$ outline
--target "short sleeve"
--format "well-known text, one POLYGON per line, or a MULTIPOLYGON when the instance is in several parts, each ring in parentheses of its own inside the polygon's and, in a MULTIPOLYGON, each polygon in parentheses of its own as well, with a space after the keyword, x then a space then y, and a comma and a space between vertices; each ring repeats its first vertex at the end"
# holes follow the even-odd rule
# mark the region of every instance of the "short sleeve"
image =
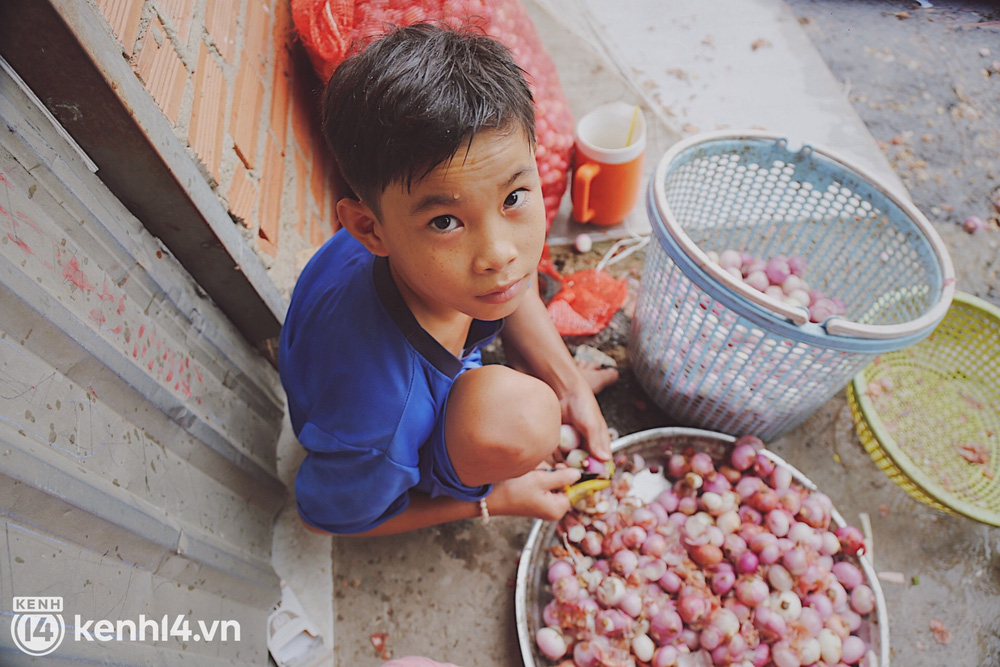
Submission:
POLYGON ((310 451, 299 467, 295 483, 296 500, 300 515, 308 524, 325 531, 340 534, 349 534, 365 532, 402 512, 409 504, 408 491, 417 484, 420 470, 398 464, 387 457, 380 450, 331 445, 332 437, 311 424, 305 424, 298 438, 310 451))

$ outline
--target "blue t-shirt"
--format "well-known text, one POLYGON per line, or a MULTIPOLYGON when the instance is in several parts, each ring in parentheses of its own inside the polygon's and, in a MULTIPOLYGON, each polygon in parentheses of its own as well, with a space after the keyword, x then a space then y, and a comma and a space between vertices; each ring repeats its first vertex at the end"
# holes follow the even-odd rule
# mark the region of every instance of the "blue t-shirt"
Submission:
POLYGON ((311 525, 335 533, 365 532, 401 512, 408 506, 410 490, 474 501, 490 493, 491 486, 464 487, 454 472, 444 445, 444 418, 447 399, 454 380, 465 370, 482 366, 480 348, 493 339, 504 323, 473 320, 462 358, 456 358, 418 324, 391 277, 387 258, 374 256, 345 230, 334 235, 310 260, 296 283, 279 341, 279 367, 294 431, 307 452, 297 474, 295 486, 299 514, 311 525))

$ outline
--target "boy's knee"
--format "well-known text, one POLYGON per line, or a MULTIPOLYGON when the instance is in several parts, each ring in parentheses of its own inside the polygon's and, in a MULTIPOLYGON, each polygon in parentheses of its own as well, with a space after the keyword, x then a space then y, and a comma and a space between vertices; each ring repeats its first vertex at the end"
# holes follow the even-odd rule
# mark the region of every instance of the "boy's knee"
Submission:
MULTIPOLYGON (((560 409, 558 398, 548 385, 534 377, 500 365, 489 365, 465 373, 456 384, 456 395, 463 409, 473 408, 471 426, 474 431, 479 431, 481 440, 531 444, 542 443, 541 447, 555 447, 558 441, 558 431, 560 424, 560 409)), ((450 398, 449 411, 452 406, 450 398)), ((551 450, 541 455, 547 455, 551 450)))
POLYGON ((468 480, 499 475, 493 482, 527 472, 552 453, 557 446, 561 415, 559 401, 552 389, 542 381, 504 366, 488 365, 465 373, 458 378, 449 397, 446 425, 446 440, 455 470, 466 484, 474 485, 468 480))

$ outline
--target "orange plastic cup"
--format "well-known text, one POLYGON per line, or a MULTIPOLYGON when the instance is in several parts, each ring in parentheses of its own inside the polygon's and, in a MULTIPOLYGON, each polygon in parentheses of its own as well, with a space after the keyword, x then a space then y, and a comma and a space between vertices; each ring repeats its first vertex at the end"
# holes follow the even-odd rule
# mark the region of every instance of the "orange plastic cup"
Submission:
POLYGON ((636 204, 642 182, 646 141, 646 124, 643 114, 637 106, 623 102, 616 102, 596 108, 587 114, 578 122, 576 130, 576 152, 573 177, 571 182, 572 218, 578 222, 609 226, 621 223, 636 204))

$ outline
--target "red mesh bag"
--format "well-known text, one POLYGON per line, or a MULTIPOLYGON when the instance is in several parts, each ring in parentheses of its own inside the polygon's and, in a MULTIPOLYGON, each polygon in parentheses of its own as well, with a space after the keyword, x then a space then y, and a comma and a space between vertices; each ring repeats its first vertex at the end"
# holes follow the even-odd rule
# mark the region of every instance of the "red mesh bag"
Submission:
POLYGON ((510 48, 515 60, 527 73, 535 102, 538 145, 536 159, 540 174, 548 229, 557 213, 567 185, 566 177, 573 144, 573 121, 556 69, 524 7, 515 0, 291 0, 293 21, 315 70, 322 81, 327 81, 336 67, 347 55, 351 42, 384 33, 390 26, 404 26, 425 21, 440 21, 456 27, 474 25, 510 48))
POLYGON ((292 0, 291 7, 293 22, 317 73, 323 81, 327 81, 335 66, 342 60, 350 45, 354 15, 354 0, 292 0), (335 63, 327 71, 328 63, 335 63))
POLYGON ((560 334, 564 336, 577 335, 593 335, 603 330, 621 307, 627 295, 627 281, 616 279, 605 271, 597 269, 587 269, 562 277, 562 290, 557 293, 548 304, 547 309, 560 334))

